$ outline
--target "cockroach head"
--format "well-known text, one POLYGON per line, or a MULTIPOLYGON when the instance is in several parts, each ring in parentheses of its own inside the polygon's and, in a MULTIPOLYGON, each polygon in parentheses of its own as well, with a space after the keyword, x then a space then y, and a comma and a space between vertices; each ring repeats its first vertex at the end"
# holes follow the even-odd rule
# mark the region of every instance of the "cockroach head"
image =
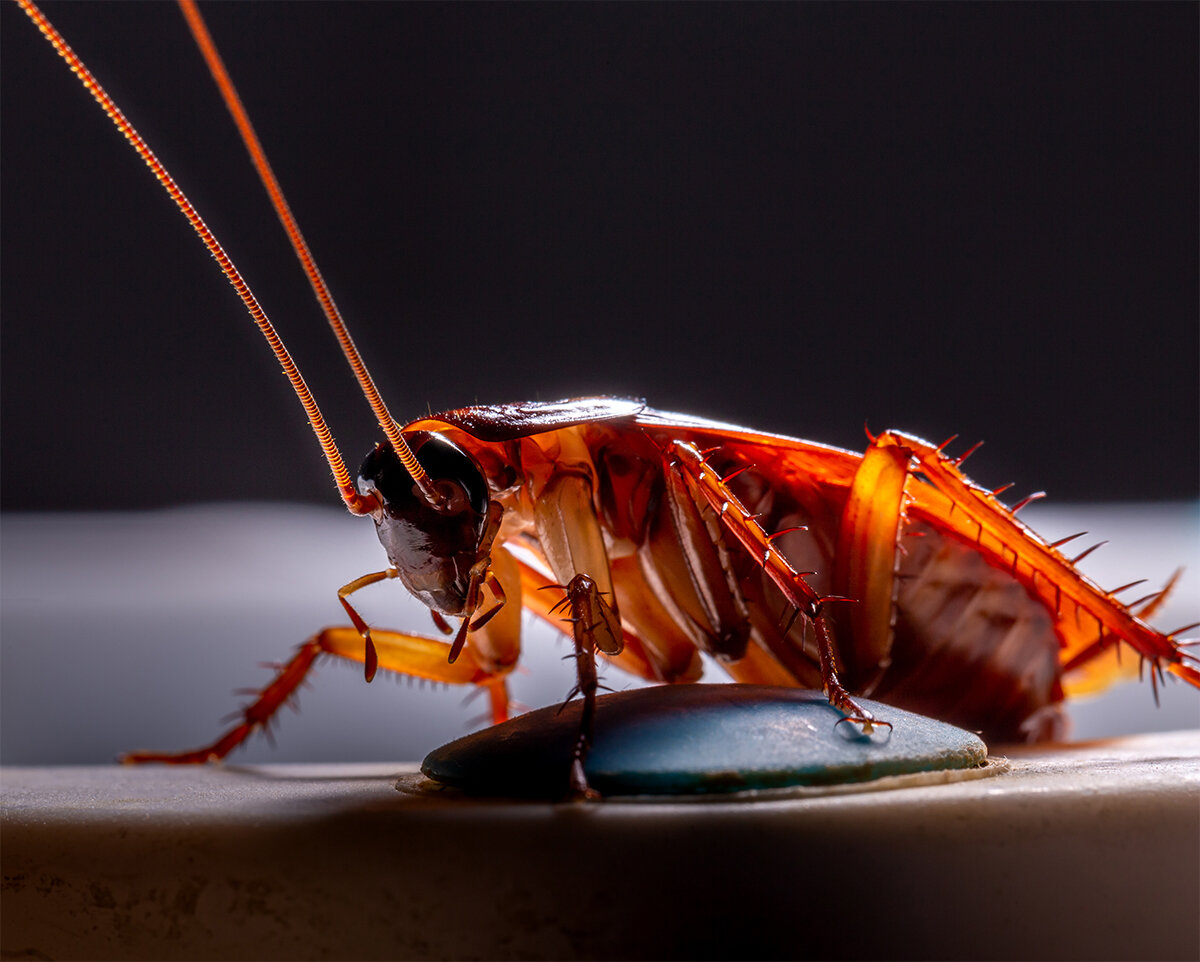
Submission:
POLYGON ((362 463, 357 483, 360 494, 376 496, 381 506, 373 513, 377 534, 389 560, 410 592, 429 607, 449 616, 469 614, 466 609, 471 567, 491 545, 483 545, 489 499, 487 482, 475 461, 452 441, 437 433, 417 432, 405 437, 435 487, 447 500, 440 506, 429 504, 389 444, 378 444, 362 463))

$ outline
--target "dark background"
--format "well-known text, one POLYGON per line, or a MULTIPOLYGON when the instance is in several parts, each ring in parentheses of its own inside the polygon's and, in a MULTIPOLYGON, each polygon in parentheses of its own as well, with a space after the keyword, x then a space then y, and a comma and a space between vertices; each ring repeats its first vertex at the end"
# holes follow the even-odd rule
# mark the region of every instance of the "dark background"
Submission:
MULTIPOLYGON (((204 7, 213 31, 316 255, 397 418, 469 403, 601 393, 645 396, 654 405, 861 449, 864 424, 988 442, 969 466, 982 484, 1047 489, 1056 500, 1195 498, 1198 482, 1197 5, 441 5, 232 3, 204 7)), ((3 506, 8 509, 130 507, 215 499, 336 500, 300 409, 224 280, 158 186, 30 24, 3 5, 3 506)), ((48 3, 46 11, 159 153, 238 262, 295 354, 354 465, 378 433, 341 362, 176 9, 166 4, 48 3)))

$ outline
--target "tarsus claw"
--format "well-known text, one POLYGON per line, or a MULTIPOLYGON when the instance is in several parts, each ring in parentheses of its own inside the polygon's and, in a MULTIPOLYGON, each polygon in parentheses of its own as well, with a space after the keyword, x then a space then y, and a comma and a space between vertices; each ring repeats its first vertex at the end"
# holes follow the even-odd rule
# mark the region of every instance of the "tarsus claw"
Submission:
POLYGON ((863 715, 847 715, 838 720, 835 724, 835 730, 844 723, 850 723, 858 728, 857 735, 862 738, 870 738, 878 728, 886 728, 888 739, 894 726, 890 722, 876 719, 868 714, 863 715))

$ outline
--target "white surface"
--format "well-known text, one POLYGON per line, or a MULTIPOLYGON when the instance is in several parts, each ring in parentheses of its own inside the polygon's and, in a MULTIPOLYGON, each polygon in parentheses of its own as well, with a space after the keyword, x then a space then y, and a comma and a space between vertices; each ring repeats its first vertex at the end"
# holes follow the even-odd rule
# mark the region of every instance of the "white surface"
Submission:
MULTIPOLYGON (((267 504, 208 506, 132 514, 8 515, 0 519, 2 558, 0 758, 5 764, 96 764, 132 749, 181 750, 209 742, 222 730, 219 720, 244 701, 232 691, 262 685, 270 674, 257 665, 283 659, 315 629, 346 621, 334 593, 338 586, 384 563, 371 524, 339 510, 267 504)), ((301 713, 282 712, 275 750, 259 735, 233 759, 237 761, 349 761, 423 757, 426 752, 476 726, 486 707, 479 700, 463 706, 465 692, 386 680, 364 685, 359 668, 324 661, 301 696, 301 713)), ((1029 506, 1021 516, 1051 540, 1084 529, 1109 542, 1081 565, 1102 585, 1113 586, 1144 577, 1149 583, 1128 596, 1154 590, 1181 564, 1186 576, 1156 623, 1169 629, 1200 618, 1200 504, 1029 506)), ((1071 707, 1077 738, 1200 727, 1200 693, 1181 684, 1167 684, 1157 710, 1148 685, 1127 684, 1071 707)), ((529 618, 524 668, 510 684, 516 699, 532 708, 560 701, 574 681, 559 635, 529 618)), ((356 595, 356 601, 372 623, 433 632, 428 613, 391 582, 356 595)), ((638 681, 609 668, 606 681, 616 689, 638 681)))
POLYGON ((2 770, 4 899, 1 947, 5 958, 1020 958, 1195 959, 1200 952, 1200 732, 1015 752, 1008 771, 990 778, 864 793, 754 802, 549 804, 489 801, 396 792, 393 766, 281 766, 190 769, 87 767, 2 770))

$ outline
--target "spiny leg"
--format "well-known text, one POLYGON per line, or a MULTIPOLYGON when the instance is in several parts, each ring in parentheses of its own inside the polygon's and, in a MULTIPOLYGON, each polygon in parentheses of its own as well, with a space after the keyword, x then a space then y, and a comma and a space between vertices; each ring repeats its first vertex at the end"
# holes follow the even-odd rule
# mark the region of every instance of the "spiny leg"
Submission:
POLYGON ((819 596, 771 543, 771 538, 741 503, 724 480, 706 463, 702 454, 692 443, 677 441, 672 446, 675 467, 719 517, 723 526, 757 562, 798 615, 808 618, 814 627, 821 668, 823 691, 830 704, 847 717, 838 722, 849 722, 859 727, 864 735, 871 735, 877 727, 892 728, 890 723, 879 720, 855 702, 838 678, 834 642, 823 612, 824 603, 845 599, 834 596, 819 596))
POLYGON ((1147 625, 1134 611, 1139 602, 1126 605, 1115 597, 1119 590, 1107 592, 1080 573, 1074 566, 1092 548, 1070 559, 1057 549, 1070 538, 1048 544, 1018 520, 1015 513, 1036 496, 1030 496, 1010 509, 997 499, 1002 489, 988 491, 975 485, 958 469, 965 456, 951 460, 940 448, 913 436, 889 430, 876 439, 876 445, 887 443, 905 451, 913 459, 912 470, 922 473, 933 486, 909 486, 906 513, 910 518, 929 522, 942 530, 957 533, 966 543, 973 543, 993 567, 1008 568, 1016 579, 1054 615, 1061 641, 1060 662, 1078 668, 1110 646, 1123 642, 1133 648, 1141 657, 1200 688, 1200 673, 1186 664, 1189 655, 1181 649, 1179 635, 1187 628, 1164 634, 1147 625), (1074 607, 1074 618, 1064 615, 1069 605, 1074 607))
MULTIPOLYGON (((549 589, 554 589, 560 592, 564 589, 543 571, 527 562, 519 562, 523 596, 524 610, 538 617, 557 630, 561 630, 561 620, 557 614, 564 602, 564 598, 555 596, 549 589)), ((641 639, 622 623, 622 647, 620 652, 607 655, 608 661, 624 671, 649 681, 660 680, 649 658, 643 649, 641 639)))
MULTIPOLYGON (((241 744, 257 729, 267 727, 280 708, 293 698, 320 655, 329 655, 359 662, 367 660, 358 627, 338 627, 326 629, 304 642, 289 661, 280 667, 274 679, 259 691, 254 701, 240 711, 241 720, 211 744, 196 750, 176 753, 135 752, 122 756, 122 763, 198 764, 221 759, 241 744)), ((491 699, 494 716, 507 714, 507 699, 503 674, 486 671, 469 650, 453 664, 448 661, 449 645, 444 642, 408 634, 377 630, 373 633, 380 667, 385 670, 449 684, 473 684, 487 687, 491 699)))
POLYGON ((602 596, 594 580, 585 574, 577 574, 566 587, 566 595, 563 600, 569 608, 575 649, 577 683, 567 700, 579 693, 583 699, 580 727, 573 747, 569 786, 572 796, 581 799, 592 799, 600 797, 588 784, 584 766, 594 738, 595 705, 598 687, 596 651, 620 650, 617 640, 621 635, 619 619, 602 596))
POLYGON ((595 512, 595 498, 591 479, 579 473, 564 471, 551 476, 537 500, 534 512, 538 543, 548 564, 567 596, 561 601, 569 606, 576 651, 578 684, 576 689, 585 698, 580 730, 573 752, 569 788, 575 798, 598 797, 587 785, 584 762, 592 741, 596 691, 595 651, 615 656, 622 651, 624 635, 617 608, 603 529, 595 512))

